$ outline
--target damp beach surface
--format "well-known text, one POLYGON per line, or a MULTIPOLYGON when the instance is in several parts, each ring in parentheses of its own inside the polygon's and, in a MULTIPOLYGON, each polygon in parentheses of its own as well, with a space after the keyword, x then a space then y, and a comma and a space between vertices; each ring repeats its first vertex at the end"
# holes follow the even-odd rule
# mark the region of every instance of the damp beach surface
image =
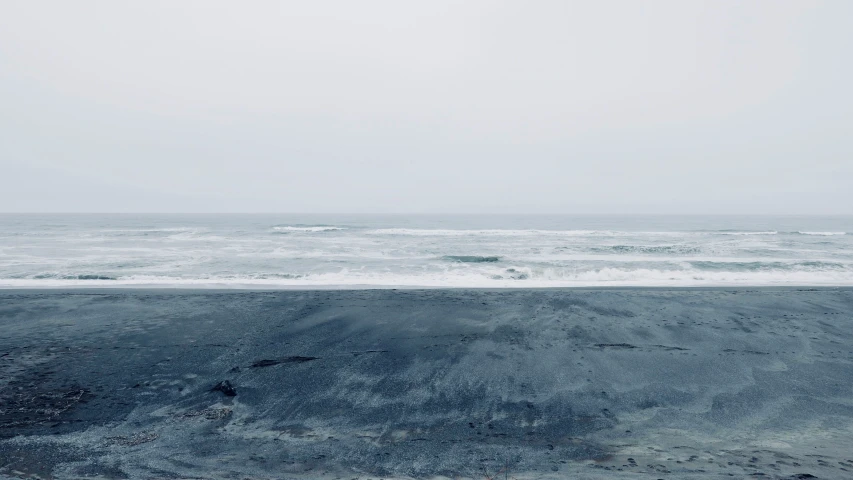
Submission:
POLYGON ((0 303, 0 476, 55 478, 479 478, 489 477, 540 478, 853 478, 853 288, 658 288, 646 289, 217 291, 211 290, 2 290, 0 303))

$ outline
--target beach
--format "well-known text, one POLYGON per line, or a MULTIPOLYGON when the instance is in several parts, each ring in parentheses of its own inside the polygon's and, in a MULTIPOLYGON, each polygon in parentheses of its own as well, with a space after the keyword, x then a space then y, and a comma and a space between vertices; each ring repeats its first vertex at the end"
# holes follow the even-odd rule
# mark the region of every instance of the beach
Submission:
POLYGON ((0 291, 0 476, 28 478, 518 478, 853 478, 853 288, 717 288, 330 290, 37 289, 0 291))
POLYGON ((726 1, 240 2, 0 1, 0 480, 808 480, 853 480, 853 107, 853 54, 853 1, 726 1))

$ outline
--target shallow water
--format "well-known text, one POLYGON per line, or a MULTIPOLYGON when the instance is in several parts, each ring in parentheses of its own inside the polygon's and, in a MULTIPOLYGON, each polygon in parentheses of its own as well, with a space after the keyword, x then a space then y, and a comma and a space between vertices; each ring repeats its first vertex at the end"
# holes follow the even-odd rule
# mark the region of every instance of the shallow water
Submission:
POLYGON ((0 215, 0 286, 14 287, 55 286, 188 285, 297 287, 302 286, 558 287, 569 286, 853 285, 853 217, 825 216, 758 217, 754 216, 482 216, 232 215, 0 215))

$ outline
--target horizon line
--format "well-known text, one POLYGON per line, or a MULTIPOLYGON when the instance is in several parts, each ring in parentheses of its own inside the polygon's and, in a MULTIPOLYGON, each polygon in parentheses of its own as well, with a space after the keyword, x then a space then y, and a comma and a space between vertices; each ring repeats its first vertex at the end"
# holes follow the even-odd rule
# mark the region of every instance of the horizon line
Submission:
POLYGON ((723 212, 677 213, 643 212, 623 212, 593 213, 563 212, 559 213, 515 212, 506 213, 498 212, 343 212, 235 212, 207 212, 187 211, 175 212, 153 211, 129 211, 115 212, 81 211, 0 211, 0 215, 363 215, 378 216, 382 215, 395 216, 424 216, 428 215, 459 216, 481 215, 492 216, 743 216, 777 216, 781 217, 810 216, 853 216, 853 212, 847 213, 770 213, 766 212, 750 213, 727 213, 723 212))

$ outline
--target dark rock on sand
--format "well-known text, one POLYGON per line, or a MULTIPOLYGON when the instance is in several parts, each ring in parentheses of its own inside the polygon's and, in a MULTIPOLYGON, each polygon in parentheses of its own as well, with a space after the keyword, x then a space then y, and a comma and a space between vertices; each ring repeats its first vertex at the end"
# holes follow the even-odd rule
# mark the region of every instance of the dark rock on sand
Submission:
POLYGON ((603 348, 621 348, 632 349, 637 348, 636 346, 631 344, 625 343, 598 343, 600 344, 595 344, 596 347, 603 348))
POLYGON ((212 391, 217 391, 222 393, 226 396, 233 397, 237 395, 237 389, 227 380, 225 380, 220 382, 210 389, 212 391))
POLYGON ((250 366, 253 368, 265 367, 288 363, 302 363, 315 360, 317 359, 317 357, 301 356, 290 356, 277 359, 268 359, 260 360, 255 362, 250 366))

